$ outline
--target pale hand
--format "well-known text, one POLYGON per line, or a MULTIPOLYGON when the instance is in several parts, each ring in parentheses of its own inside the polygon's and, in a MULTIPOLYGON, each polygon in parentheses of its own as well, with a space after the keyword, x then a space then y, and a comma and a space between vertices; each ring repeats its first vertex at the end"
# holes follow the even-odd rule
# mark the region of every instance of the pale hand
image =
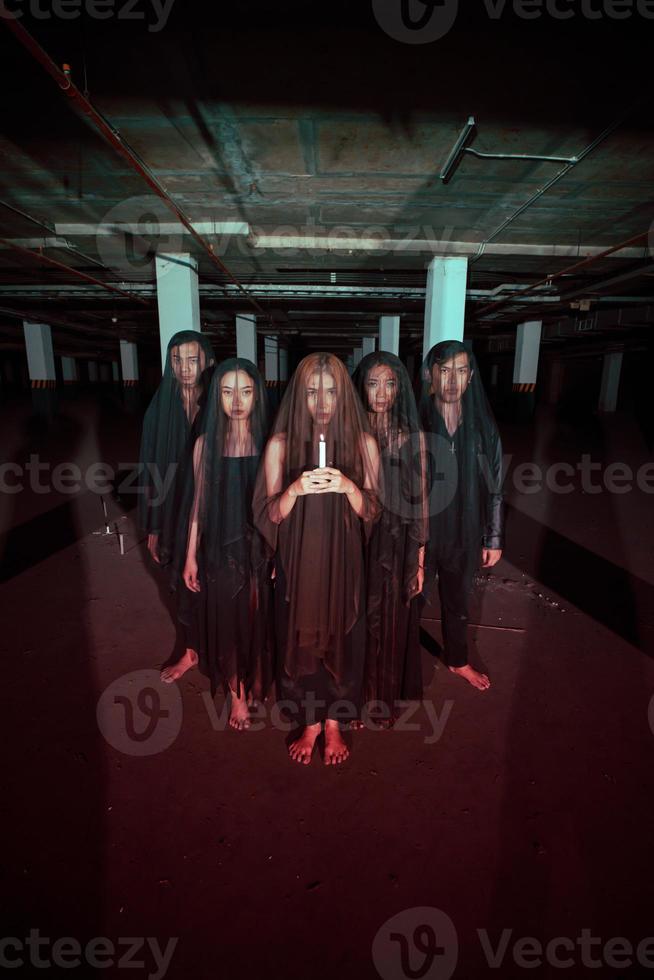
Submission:
POLYGON ((324 470, 315 469, 317 470, 306 471, 292 484, 292 488, 296 496, 302 496, 323 491, 327 487, 328 479, 324 474, 324 470))
POLYGON ((353 492, 353 482, 348 478, 342 474, 340 470, 332 467, 323 467, 313 471, 314 476, 321 480, 322 485, 313 492, 320 493, 328 492, 345 493, 349 493, 353 492))
POLYGON ((425 574, 423 566, 419 566, 417 573, 416 581, 417 591, 418 594, 422 593, 424 584, 424 580, 425 574))
POLYGON ((197 561, 191 558, 187 558, 182 577, 187 589, 193 592, 200 592, 201 590, 198 575, 198 568, 197 561))
POLYGON ((157 532, 152 534, 148 534, 147 545, 148 551, 153 560, 160 565, 160 560, 158 552, 158 536, 157 532))
POLYGON ((496 564, 500 560, 502 553, 502 549, 490 549, 484 548, 482 551, 482 567, 490 567, 496 564))

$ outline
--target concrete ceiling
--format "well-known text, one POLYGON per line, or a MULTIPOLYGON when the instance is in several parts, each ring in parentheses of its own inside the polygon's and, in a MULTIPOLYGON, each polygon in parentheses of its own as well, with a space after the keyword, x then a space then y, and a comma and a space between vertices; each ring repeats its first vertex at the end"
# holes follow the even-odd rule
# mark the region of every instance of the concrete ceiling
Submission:
MULTIPOLYGON (((556 325, 578 315, 594 319, 598 335, 631 343, 650 335, 654 304, 654 268, 648 231, 654 219, 654 131, 644 80, 654 21, 543 21, 539 27, 519 18, 458 20, 447 36, 430 45, 402 44, 383 33, 368 4, 331 7, 328 21, 309 21, 301 6, 281 5, 274 20, 265 6, 198 18, 178 0, 165 27, 153 33, 144 22, 40 19, 26 12, 21 22, 57 63, 70 62, 73 79, 133 149, 264 311, 260 329, 346 352, 363 336, 375 333, 380 313, 401 313, 403 343, 420 348, 427 264, 433 254, 466 254, 469 258, 467 330, 478 338, 509 337, 518 321, 538 316, 556 325), (564 166, 564 162, 481 158, 467 152, 447 185, 439 173, 469 115, 478 123, 469 146, 478 153, 539 155, 572 158, 588 153, 519 214, 564 166), (641 240, 517 297, 515 293, 645 232, 641 240)), ((234 315, 251 307, 142 180, 79 114, 49 76, 2 24, 4 120, 0 149, 0 290, 0 343, 19 343, 21 313, 52 320, 57 352, 110 352, 121 335, 156 348, 156 297, 152 252, 190 251, 199 261, 202 321, 221 351, 233 349, 234 315), (131 295, 118 295, 19 249, 35 251, 131 295)))

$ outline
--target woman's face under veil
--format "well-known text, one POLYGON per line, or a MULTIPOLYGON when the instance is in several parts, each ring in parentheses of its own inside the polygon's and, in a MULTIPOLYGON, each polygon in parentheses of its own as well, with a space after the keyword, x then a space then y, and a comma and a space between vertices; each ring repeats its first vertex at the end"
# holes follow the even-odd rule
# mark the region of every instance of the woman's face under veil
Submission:
POLYGON ((338 392, 335 378, 327 370, 313 372, 309 375, 306 389, 308 410, 315 424, 323 427, 329 424, 333 417, 336 409, 338 392))
POLYGON ((227 371, 221 381, 221 388, 220 392, 223 411, 227 417, 235 421, 245 421, 250 417, 254 403, 254 392, 255 388, 253 379, 243 370, 227 371))
POLYGON ((393 407, 397 393, 397 381, 394 371, 388 365, 380 364, 370 369, 366 381, 366 389, 369 411, 376 413, 386 413, 393 407))
POLYGON ((170 354, 172 370, 179 384, 185 387, 193 387, 199 383, 200 376, 205 367, 205 359, 204 352, 197 342, 187 342, 171 348, 170 354))

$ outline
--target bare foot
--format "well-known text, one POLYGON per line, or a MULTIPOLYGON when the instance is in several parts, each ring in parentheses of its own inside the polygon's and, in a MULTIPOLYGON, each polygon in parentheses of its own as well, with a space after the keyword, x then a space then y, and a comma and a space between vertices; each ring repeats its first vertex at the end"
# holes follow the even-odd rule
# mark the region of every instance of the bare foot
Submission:
POLYGON ((319 722, 313 725, 305 726, 301 735, 289 745, 289 754, 292 759, 297 762, 306 765, 310 763, 316 740, 321 730, 321 723, 319 722))
POLYGON ((470 664, 460 667, 448 667, 451 671, 463 677, 474 687, 480 690, 486 690, 490 688, 490 681, 487 675, 474 669, 470 664))
POLYGON ((338 722, 328 718, 325 723, 325 754, 324 761, 326 765, 336 765, 345 761, 349 755, 349 751, 341 735, 338 722))
POLYGON ((230 708, 229 725, 236 730, 242 731, 251 727, 251 723, 248 702, 244 696, 238 697, 230 686, 230 708))
POLYGON ((195 650, 187 648, 182 656, 177 663, 162 670, 160 676, 163 683, 173 683, 183 676, 186 671, 197 665, 198 661, 198 656, 195 650))

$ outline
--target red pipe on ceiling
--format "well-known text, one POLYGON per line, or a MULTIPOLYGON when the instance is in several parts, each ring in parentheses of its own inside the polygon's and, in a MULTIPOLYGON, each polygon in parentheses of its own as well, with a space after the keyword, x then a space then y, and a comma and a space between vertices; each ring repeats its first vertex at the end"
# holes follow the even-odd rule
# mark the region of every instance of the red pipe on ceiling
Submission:
POLYGON ((264 316, 274 325, 272 318, 262 307, 213 251, 213 247, 197 232, 185 214, 171 198, 152 173, 123 139, 120 134, 102 115, 72 82, 69 71, 62 71, 39 44, 7 9, 4 0, 0 0, 0 18, 26 49, 54 79, 61 89, 82 112, 106 140, 146 182, 149 186, 163 201, 190 234, 194 240, 206 253, 213 264, 234 283, 258 313, 264 316))
POLYGON ((34 257, 43 262, 64 271, 70 273, 92 284, 100 286, 104 289, 128 299, 134 300, 149 307, 150 301, 121 289, 87 274, 82 271, 66 265, 44 254, 42 250, 32 250, 4 238, 0 238, 0 243, 15 251, 30 257, 34 257))
POLYGON ((503 298, 494 301, 482 307, 474 313, 475 319, 487 311, 515 300, 519 300, 521 296, 527 295, 540 286, 552 282, 581 268, 589 265, 645 238, 649 235, 649 231, 645 231, 602 252, 579 261, 556 273, 547 276, 524 289, 513 293, 503 298))

